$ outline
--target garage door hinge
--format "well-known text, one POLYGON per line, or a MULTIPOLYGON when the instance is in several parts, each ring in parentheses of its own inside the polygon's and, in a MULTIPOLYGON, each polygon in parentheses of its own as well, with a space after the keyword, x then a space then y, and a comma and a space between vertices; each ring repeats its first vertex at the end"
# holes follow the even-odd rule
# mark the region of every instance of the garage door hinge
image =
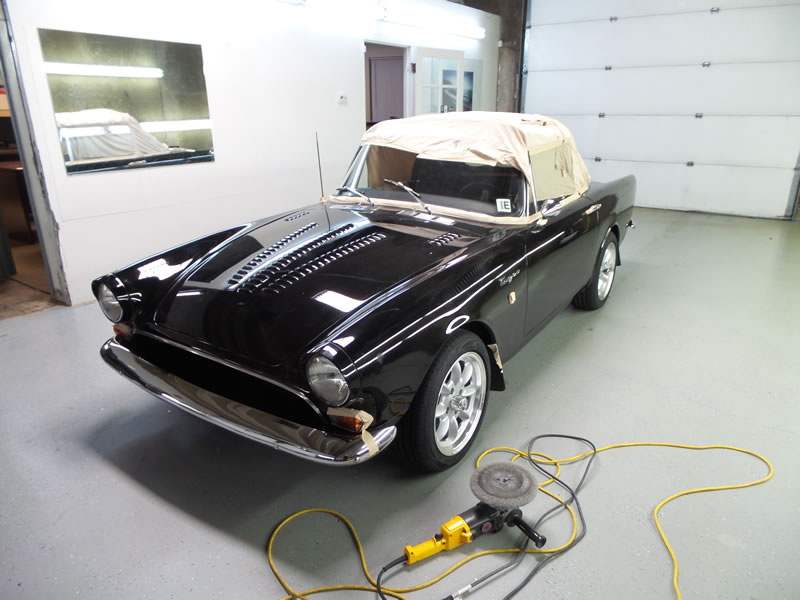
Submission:
POLYGON ((703 118, 703 114, 702 112, 698 112, 694 115, 696 119, 701 119, 703 118))
POLYGON ((618 21, 618 17, 616 16, 611 16, 609 19, 609 21, 613 23, 614 22, 618 21))
POLYGON ((693 167, 695 165, 694 161, 688 161, 686 164, 687 167, 693 167))
POLYGON ((705 61, 702 63, 702 67, 707 68, 711 66, 711 63, 709 61, 705 61))
POLYGON ((597 157, 594 157, 594 161, 597 162, 601 162, 602 160, 603 159, 599 156, 595 156, 597 157))
POLYGON ((713 7, 710 9, 710 13, 712 14, 716 14, 720 12, 720 8, 718 7, 713 7))
POLYGON ((598 118, 605 118, 606 114, 605 112, 602 112, 598 113, 598 118))
POLYGON ((609 71, 612 70, 612 65, 605 65, 604 69, 605 71, 609 71))

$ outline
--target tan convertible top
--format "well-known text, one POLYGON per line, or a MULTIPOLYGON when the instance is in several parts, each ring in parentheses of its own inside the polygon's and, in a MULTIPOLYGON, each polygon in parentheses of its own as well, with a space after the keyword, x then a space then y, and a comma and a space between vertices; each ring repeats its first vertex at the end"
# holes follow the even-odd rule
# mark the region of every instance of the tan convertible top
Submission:
POLYGON ((424 115, 380 122, 369 129, 362 137, 361 143, 388 147, 415 153, 422 158, 494 165, 499 164, 512 166, 521 171, 531 186, 539 203, 550 198, 560 198, 580 195, 588 189, 590 177, 569 130, 557 120, 542 115, 530 114, 474 111, 424 115))

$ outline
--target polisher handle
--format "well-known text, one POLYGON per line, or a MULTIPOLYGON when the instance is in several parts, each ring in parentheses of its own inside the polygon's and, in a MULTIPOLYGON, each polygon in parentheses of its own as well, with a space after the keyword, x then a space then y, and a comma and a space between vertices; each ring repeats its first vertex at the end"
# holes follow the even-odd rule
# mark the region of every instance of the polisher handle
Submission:
POLYGON ((532 540, 536 548, 541 548, 546 542, 546 537, 541 535, 538 533, 526 523, 522 517, 522 512, 518 509, 513 509, 508 515, 506 519, 507 524, 518 527, 524 534, 532 540))

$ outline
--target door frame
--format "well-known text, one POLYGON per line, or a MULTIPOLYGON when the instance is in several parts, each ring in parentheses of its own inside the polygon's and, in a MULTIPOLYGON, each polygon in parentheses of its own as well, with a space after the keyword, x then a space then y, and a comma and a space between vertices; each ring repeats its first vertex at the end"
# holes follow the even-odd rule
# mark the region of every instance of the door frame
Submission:
POLYGON ((70 301, 60 249, 57 223, 49 202, 42 168, 39 158, 23 84, 19 75, 20 71, 11 25, 8 20, 7 0, 1 0, 0 5, 0 58, 10 109, 12 125, 16 139, 26 185, 52 298, 57 301, 69 305, 70 301))
MULTIPOLYGON (((413 115, 413 86, 414 82, 411 77, 412 71, 412 54, 411 47, 407 45, 396 44, 374 39, 364 39, 364 53, 366 57, 366 44, 370 44, 395 48, 403 52, 403 117, 407 117, 413 115)), ((365 117, 366 115, 370 100, 367 93, 367 89, 370 77, 369 68, 369 60, 364 60, 364 110, 365 117)))

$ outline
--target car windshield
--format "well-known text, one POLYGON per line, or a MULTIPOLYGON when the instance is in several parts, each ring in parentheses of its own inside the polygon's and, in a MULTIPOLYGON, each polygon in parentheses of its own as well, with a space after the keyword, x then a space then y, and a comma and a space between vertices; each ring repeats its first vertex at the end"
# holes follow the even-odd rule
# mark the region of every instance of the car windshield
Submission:
POLYGON ((364 145, 357 154, 344 186, 338 190, 340 194, 358 197, 362 194, 373 199, 387 199, 404 201, 418 205, 420 210, 426 210, 413 195, 401 186, 406 186, 418 194, 424 205, 449 207, 492 216, 523 216, 525 207, 525 179, 521 172, 513 167, 501 165, 496 166, 423 158, 412 152, 382 146, 364 145))

